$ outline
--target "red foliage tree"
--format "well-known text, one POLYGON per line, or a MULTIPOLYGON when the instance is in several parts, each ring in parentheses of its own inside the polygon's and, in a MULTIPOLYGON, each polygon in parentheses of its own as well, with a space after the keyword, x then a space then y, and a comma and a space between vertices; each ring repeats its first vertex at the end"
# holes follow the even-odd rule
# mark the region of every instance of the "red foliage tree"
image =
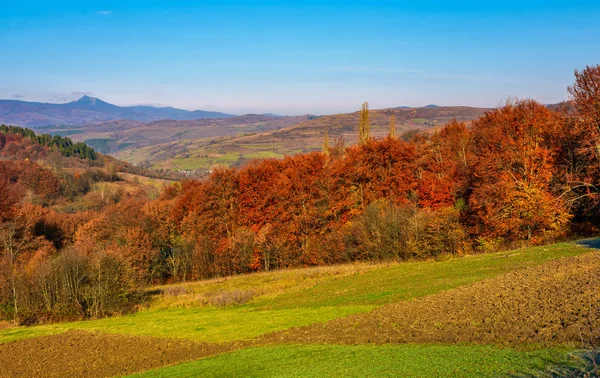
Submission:
POLYGON ((600 65, 586 67, 583 71, 575 70, 575 83, 568 89, 575 112, 565 112, 562 127, 554 142, 557 152, 555 168, 557 178, 560 185, 560 193, 571 206, 573 212, 577 218, 582 219, 599 216, 600 212, 600 148, 600 65))
POLYGON ((575 83, 567 89, 582 120, 586 125, 599 154, 600 154, 600 64, 593 66, 587 66, 583 71, 575 70, 575 83))
POLYGON ((415 139, 419 161, 418 175, 419 179, 417 192, 420 207, 435 209, 454 206, 457 200, 465 196, 470 179, 469 162, 472 158, 470 133, 467 129, 466 124, 462 122, 452 121, 438 132, 428 135, 423 135, 415 139))
POLYGON ((20 189, 15 182, 11 182, 11 171, 8 167, 6 162, 0 161, 0 223, 9 220, 12 216, 15 206, 20 200, 22 196, 20 189))
POLYGON ((549 136, 559 125, 559 119, 544 106, 533 101, 527 100, 489 112, 483 117, 473 122, 473 149, 475 156, 472 166, 474 185, 469 201, 471 209, 471 222, 474 233, 489 238, 501 238, 509 241, 526 240, 539 241, 543 238, 556 236, 562 233, 569 217, 562 201, 551 193, 552 167, 554 156, 549 136))
POLYGON ((415 191, 417 187, 417 179, 416 175, 417 159, 415 145, 397 139, 388 138, 363 145, 349 147, 345 157, 336 161, 332 165, 332 204, 336 217, 344 221, 362 212, 366 205, 376 200, 386 198, 398 204, 405 204, 415 200, 415 191))

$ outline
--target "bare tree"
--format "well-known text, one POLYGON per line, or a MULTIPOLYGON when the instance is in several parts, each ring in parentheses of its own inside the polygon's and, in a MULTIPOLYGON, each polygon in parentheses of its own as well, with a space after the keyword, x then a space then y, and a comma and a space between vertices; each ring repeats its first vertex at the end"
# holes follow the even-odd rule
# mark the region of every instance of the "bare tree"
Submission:
POLYGON ((16 325, 19 320, 19 302, 17 288, 17 264, 19 256, 25 243, 24 239, 19 237, 19 231, 13 222, 8 222, 0 226, 0 241, 2 249, 2 256, 9 266, 9 279, 11 287, 11 293, 13 305, 13 319, 16 325))

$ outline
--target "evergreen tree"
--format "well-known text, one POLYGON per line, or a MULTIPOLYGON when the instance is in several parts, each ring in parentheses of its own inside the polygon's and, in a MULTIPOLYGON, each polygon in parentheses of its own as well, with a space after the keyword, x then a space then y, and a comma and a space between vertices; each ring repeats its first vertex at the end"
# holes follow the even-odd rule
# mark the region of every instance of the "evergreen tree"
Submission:
MULTIPOLYGON (((52 136, 48 134, 36 135, 34 131, 29 129, 16 126, 12 126, 0 125, 0 135, 5 134, 11 134, 20 135, 24 138, 29 138, 34 142, 48 148, 52 151, 58 151, 63 155, 68 157, 72 156, 87 159, 94 160, 96 159, 96 155, 95 151, 84 143, 80 142, 75 143, 69 138, 56 135, 52 136)), ((7 141, 3 135, 1 140, 7 141)))

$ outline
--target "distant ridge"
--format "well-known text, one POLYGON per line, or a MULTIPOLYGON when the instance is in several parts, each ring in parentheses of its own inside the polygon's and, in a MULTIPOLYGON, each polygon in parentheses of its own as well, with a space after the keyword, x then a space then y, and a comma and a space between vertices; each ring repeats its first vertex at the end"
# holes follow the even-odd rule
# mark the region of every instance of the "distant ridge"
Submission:
MULTIPOLYGON (((438 105, 432 104, 427 105, 419 108, 433 109, 435 108, 439 108, 443 107, 438 105)), ((397 109, 415 109, 420 107, 404 106, 398 106, 394 108, 397 109)))
POLYGON ((229 118, 235 115, 217 112, 200 110, 190 111, 169 107, 137 106, 120 107, 109 103, 97 98, 86 95, 75 101, 63 104, 42 103, 13 100, 0 100, 0 124, 9 124, 28 127, 37 127, 51 125, 79 125, 116 120, 128 120, 144 122, 150 122, 164 119, 179 120, 193 120, 209 118, 229 118))

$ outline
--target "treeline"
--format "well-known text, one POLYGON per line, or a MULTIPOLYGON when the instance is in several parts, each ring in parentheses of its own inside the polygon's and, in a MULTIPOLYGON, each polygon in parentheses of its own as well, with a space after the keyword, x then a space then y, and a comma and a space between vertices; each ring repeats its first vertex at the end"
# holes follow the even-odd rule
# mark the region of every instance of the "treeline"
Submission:
POLYGON ((149 282, 182 281, 289 267, 363 261, 419 259, 490 251, 521 244, 540 244, 575 234, 598 233, 600 164, 600 65, 576 72, 576 81, 569 91, 573 105, 551 109, 532 100, 518 101, 489 112, 469 125, 454 121, 437 131, 396 138, 394 121, 390 120, 390 136, 380 140, 370 139, 368 107, 362 107, 359 144, 346 149, 326 146, 323 152, 255 162, 239 169, 216 169, 208 179, 174 184, 153 201, 140 194, 128 194, 89 211, 65 214, 23 201, 22 191, 14 190, 19 181, 0 180, 0 240, 3 250, 0 278, 0 310, 4 317, 19 321, 54 320, 69 317, 90 317, 126 311, 140 298, 138 289, 149 282))
POLYGON ((70 157, 77 157, 85 159, 95 160, 97 157, 94 149, 81 142, 74 143, 70 138, 57 135, 53 136, 49 134, 36 135, 34 131, 29 129, 16 126, 12 126, 0 125, 0 149, 2 149, 6 143, 6 137, 1 134, 9 134, 20 135, 25 138, 28 138, 42 146, 48 147, 54 151, 59 151, 63 156, 70 157))

